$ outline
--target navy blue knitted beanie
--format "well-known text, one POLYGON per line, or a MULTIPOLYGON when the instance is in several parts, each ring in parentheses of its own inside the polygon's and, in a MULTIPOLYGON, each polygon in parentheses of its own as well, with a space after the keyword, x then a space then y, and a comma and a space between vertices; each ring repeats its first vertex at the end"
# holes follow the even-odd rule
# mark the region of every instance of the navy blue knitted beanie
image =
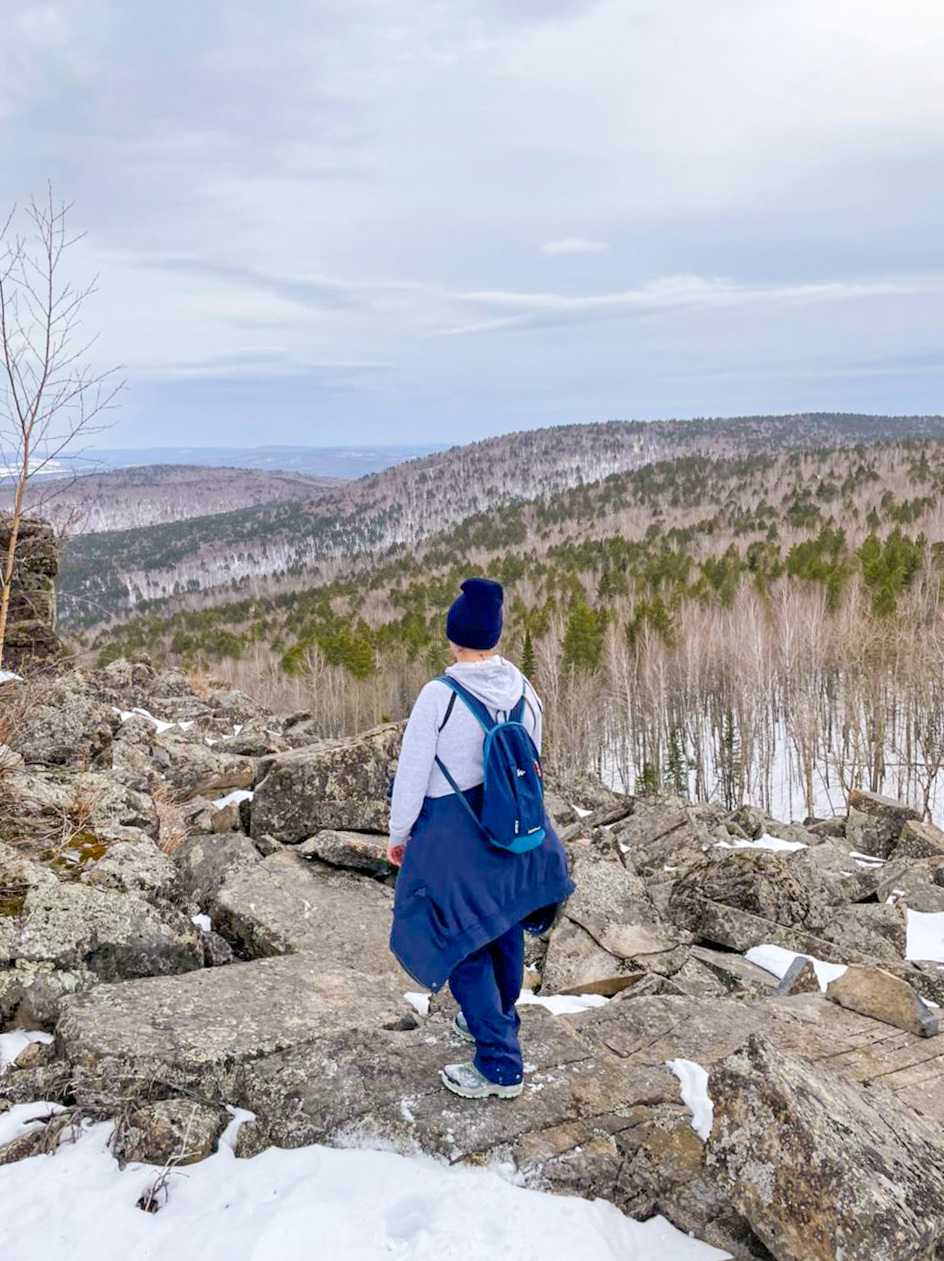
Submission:
POLYGON ((503 587, 498 583, 487 579, 471 578, 462 583, 462 595, 457 598, 449 609, 446 621, 446 635, 451 642, 463 648, 484 650, 493 648, 499 640, 502 629, 502 615, 503 587))

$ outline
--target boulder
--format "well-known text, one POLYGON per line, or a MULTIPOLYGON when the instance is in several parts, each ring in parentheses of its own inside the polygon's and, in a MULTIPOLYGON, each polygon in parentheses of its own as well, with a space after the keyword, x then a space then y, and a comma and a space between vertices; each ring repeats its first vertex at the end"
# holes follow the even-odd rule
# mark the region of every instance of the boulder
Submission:
POLYGON ((574 822, 578 813, 574 807, 593 812, 600 809, 626 804, 631 811, 634 799, 628 795, 617 792, 607 787, 599 777, 591 772, 571 766, 557 766, 545 764, 545 779, 548 792, 552 794, 555 801, 562 803, 576 816, 571 819, 564 819, 565 823, 574 822))
POLYGON ((887 859, 906 822, 920 819, 920 813, 904 803, 875 793, 854 789, 849 793, 846 835, 850 849, 887 859))
POLYGON ((325 829, 300 844, 296 851, 305 858, 316 858, 332 866, 362 871, 375 876, 391 875, 395 869, 386 857, 387 838, 374 833, 365 833, 325 829))
POLYGON ((60 770, 48 772, 14 771, 4 777, 5 799, 5 830, 18 832, 17 840, 30 844, 37 852, 62 845, 64 837, 119 827, 128 827, 157 833, 157 816, 153 801, 145 795, 123 786, 110 775, 100 771, 90 771, 72 774, 60 770))
POLYGON ((890 861, 880 870, 874 893, 880 903, 901 898, 909 908, 925 913, 944 913, 944 885, 938 882, 937 872, 944 873, 944 867, 940 860, 914 860, 890 861))
POLYGON ((847 819, 843 816, 833 816, 823 819, 806 819, 804 825, 812 834, 821 838, 841 839, 845 837, 847 819))
POLYGON ((249 958, 308 951, 334 966, 346 966, 371 976, 407 980, 388 947, 394 892, 378 882, 341 873, 304 859, 290 851, 283 851, 232 872, 207 907, 217 931, 229 940, 240 957, 249 958))
POLYGON ((772 974, 747 960, 740 955, 701 946, 691 946, 690 955, 717 978, 725 992, 733 994, 744 993, 757 997, 761 997, 770 994, 776 986, 777 980, 772 974))
POLYGON ((795 878, 806 887, 815 889, 823 903, 834 905, 862 900, 875 895, 888 869, 880 864, 860 865, 850 854, 851 845, 843 838, 827 837, 807 849, 790 854, 787 858, 789 869, 795 878))
POLYGON ((699 860, 706 849, 716 841, 726 839, 730 835, 723 822, 724 812, 712 806, 692 806, 677 797, 637 800, 632 815, 612 826, 611 835, 617 842, 626 862, 641 876, 659 878, 667 867, 687 869, 699 860))
POLYGON ((806 887, 795 878, 786 859, 779 853, 761 850, 711 850, 706 858, 675 882, 668 905, 667 916, 702 940, 742 951, 766 941, 816 956, 820 935, 831 913, 815 891, 806 887))
POLYGON ((669 911, 676 922, 689 930, 700 944, 709 943, 743 953, 755 946, 767 943, 778 945, 790 950, 833 962, 844 962, 840 947, 835 943, 798 928, 786 927, 757 915, 700 897, 688 888, 683 899, 670 900, 669 911))
POLYGON ((77 670, 49 681, 31 683, 30 703, 18 715, 10 744, 30 764, 83 767, 104 760, 119 722, 111 708, 98 700, 90 692, 87 679, 77 670))
POLYGON ((756 1035, 710 1072, 709 1091, 714 1103, 714 1121, 706 1152, 707 1167, 716 1171, 731 1199, 778 1261, 932 1261, 944 1246, 944 1150, 939 1127, 924 1120, 886 1091, 867 1091, 799 1057, 785 1053, 756 1035))
POLYGON ((203 967, 203 951, 198 932, 186 917, 168 908, 158 910, 139 898, 125 893, 54 880, 29 887, 18 913, 0 919, 0 1021, 9 1018, 17 1008, 41 1024, 54 1020, 62 995, 105 981, 186 971, 203 967))
POLYGON ((126 658, 118 658, 92 674, 92 684, 97 694, 111 704, 125 711, 138 707, 147 708, 155 675, 153 667, 142 661, 132 661, 126 658))
POLYGON ((189 678, 183 671, 173 667, 168 667, 155 674, 150 685, 150 690, 153 697, 162 698, 195 698, 196 694, 189 678))
POLYGON ((169 1098, 146 1104, 122 1115, 111 1141, 111 1148, 120 1165, 134 1162, 163 1166, 183 1166, 205 1159, 215 1151, 220 1136, 229 1120, 229 1115, 224 1108, 188 1098, 169 1098))
POLYGON ((827 997, 844 1007, 922 1037, 934 1037, 940 1032, 939 1020, 910 984, 889 972, 878 967, 852 965, 826 988, 827 997))
POLYGON ((240 789, 249 789, 253 783, 256 765, 253 759, 219 751, 218 746, 210 747, 203 743, 190 740, 172 731, 165 731, 155 737, 152 753, 152 761, 183 799, 240 789))
POLYGON ((858 903, 834 908, 823 935, 838 946, 842 962, 857 962, 863 959, 896 962, 904 959, 906 944, 907 923, 904 905, 896 904, 858 903))
POLYGON ((611 985, 641 967, 668 976, 683 964, 685 956, 683 945, 684 935, 664 923, 647 895, 643 881, 618 863, 582 856, 573 862, 571 874, 577 887, 550 939, 544 966, 542 988, 549 993, 593 989, 597 992, 615 992, 611 985))
POLYGON ((248 837, 237 833, 215 835, 194 835, 185 837, 175 851, 174 859, 177 869, 178 888, 183 899, 204 907, 210 905, 221 887, 236 871, 260 863, 260 854, 248 837))
POLYGON ((777 996, 784 996, 803 993, 820 993, 821 989, 817 975, 812 960, 799 954, 792 962, 776 987, 775 992, 777 996))
POLYGON ((551 935, 542 971, 542 993, 595 993, 611 997, 628 985, 640 969, 604 949, 579 925, 564 917, 555 927, 551 935))
POLYGON ((153 899, 169 898, 176 882, 177 869, 173 860, 159 849, 155 843, 141 832, 139 840, 129 841, 121 840, 108 844, 105 854, 87 865, 81 876, 82 882, 96 887, 121 891, 153 899))
POLYGON ((944 860, 944 831, 929 823, 914 819, 908 819, 901 831, 900 836, 891 853, 894 859, 908 859, 935 858, 944 860))
POLYGON ((389 820, 388 790, 395 770, 403 724, 386 724, 358 737, 324 741, 264 760, 253 802, 251 829, 253 837, 269 834, 282 843, 297 844, 323 829, 386 833, 389 820))
POLYGON ((606 828, 626 818, 633 812, 634 803, 630 797, 620 801, 603 805, 589 815, 578 819, 560 833, 560 838, 565 844, 581 836, 589 836, 595 829, 606 828))

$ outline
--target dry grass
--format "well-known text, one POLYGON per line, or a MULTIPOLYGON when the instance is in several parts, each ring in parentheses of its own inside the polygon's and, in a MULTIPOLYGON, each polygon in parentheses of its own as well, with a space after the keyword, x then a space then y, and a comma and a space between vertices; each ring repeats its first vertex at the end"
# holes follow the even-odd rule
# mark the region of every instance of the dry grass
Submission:
POLYGON ((153 790, 151 795, 155 805, 159 827, 157 843, 160 849, 169 856, 173 857, 182 842, 190 834, 190 828, 185 819, 182 803, 178 794, 168 785, 159 784, 153 790))
POLYGON ((217 693, 227 690, 231 687, 230 683, 196 666, 186 669, 185 676, 189 685, 196 696, 205 701, 209 701, 217 693))

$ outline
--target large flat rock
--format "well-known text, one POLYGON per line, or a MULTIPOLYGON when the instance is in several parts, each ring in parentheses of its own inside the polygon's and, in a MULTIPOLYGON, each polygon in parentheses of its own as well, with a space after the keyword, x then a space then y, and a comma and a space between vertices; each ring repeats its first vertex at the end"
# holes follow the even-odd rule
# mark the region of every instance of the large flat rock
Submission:
POLYGON ((732 1199, 779 1261, 934 1261, 944 1250, 944 1147, 941 1130, 882 1092, 864 1091, 838 1075, 756 1037, 718 1066, 709 1079, 715 1105, 714 1122, 708 1145, 708 1166, 717 1168, 732 1199))
POLYGON ((77 1070, 76 1094, 80 1100, 103 1095, 113 1098, 124 1089, 136 1091, 151 1080, 176 1089, 197 1088, 204 1097, 231 1101, 237 1073, 248 1062, 335 1035, 367 1028, 379 1031, 401 1019, 406 1010, 400 986, 335 966, 313 954, 298 954, 214 968, 172 977, 157 977, 101 986, 82 996, 66 1000, 57 1031, 58 1048, 77 1070))

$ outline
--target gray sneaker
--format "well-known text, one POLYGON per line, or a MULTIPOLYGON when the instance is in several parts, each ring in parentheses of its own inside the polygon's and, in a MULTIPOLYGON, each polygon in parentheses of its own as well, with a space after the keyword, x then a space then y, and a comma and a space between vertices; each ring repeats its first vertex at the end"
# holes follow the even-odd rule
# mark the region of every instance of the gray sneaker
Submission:
POLYGON ((471 1043, 475 1043, 475 1039, 470 1030, 463 1013, 459 1011, 456 1016, 453 1023, 455 1032, 464 1040, 471 1043))
POLYGON ((473 1062, 459 1064, 447 1065, 440 1072, 440 1078, 448 1090, 462 1098, 471 1099, 484 1099, 490 1097, 509 1099, 517 1098, 523 1090, 523 1082, 510 1085, 503 1085, 490 1081, 475 1067, 473 1062))

